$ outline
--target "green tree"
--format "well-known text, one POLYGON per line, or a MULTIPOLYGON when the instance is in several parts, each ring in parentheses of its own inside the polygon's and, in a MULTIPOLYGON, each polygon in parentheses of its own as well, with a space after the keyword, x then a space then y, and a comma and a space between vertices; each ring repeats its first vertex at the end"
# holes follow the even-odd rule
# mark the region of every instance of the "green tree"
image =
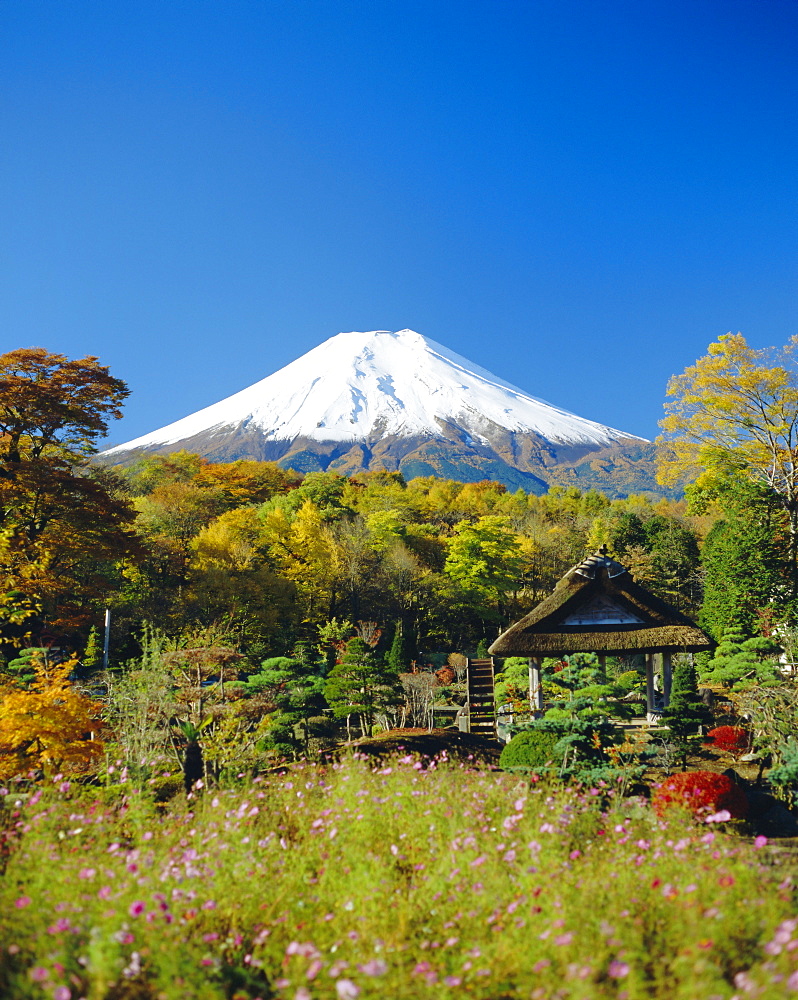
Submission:
POLYGON ((508 702, 512 703, 515 711, 524 711, 529 710, 529 697, 530 693, 529 684, 529 660, 524 657, 509 657, 502 662, 500 671, 495 675, 495 698, 497 707, 508 702))
POLYGON ((471 522, 463 521, 456 526, 454 536, 451 540, 444 569, 449 576, 491 600, 497 601, 517 584, 521 563, 521 557, 516 536, 509 526, 506 518, 499 515, 488 515, 471 522))
POLYGON ((363 736, 371 735, 376 716, 381 712, 387 712, 399 702, 399 682, 397 674, 379 660, 367 644, 361 638, 353 638, 348 643, 342 661, 334 666, 326 680, 324 687, 324 694, 337 719, 347 719, 347 736, 351 738, 350 718, 354 715, 359 718, 361 732, 363 736))
POLYGON ((668 728, 682 760, 682 768, 686 768, 687 757, 690 747, 690 738, 698 733, 700 727, 711 725, 712 713, 699 697, 695 667, 691 658, 684 656, 677 661, 673 674, 670 703, 662 715, 662 721, 668 728))
POLYGON ((16 679, 20 687, 28 690, 35 679, 38 665, 48 665, 48 649, 44 647, 28 647, 20 651, 17 657, 10 660, 4 665, 7 673, 16 679))
POLYGON ((544 688, 549 706, 544 717, 551 720, 608 720, 611 716, 619 718, 630 718, 633 712, 632 706, 619 700, 628 691, 625 686, 609 678, 595 654, 578 653, 567 656, 565 668, 551 673, 551 664, 559 661, 544 660, 544 688))
POLYGON ((396 675, 408 671, 412 662, 417 659, 418 655, 415 634, 411 624, 400 620, 397 624, 389 653, 387 659, 387 665, 396 675))
POLYGON ((777 660, 780 647, 771 639, 763 637, 748 637, 745 633, 735 630, 730 630, 725 633, 701 676, 702 682, 721 685, 736 690, 743 690, 759 685, 774 685, 779 683, 780 677, 777 660))
POLYGON ((704 573, 704 595, 699 617, 700 624, 718 641, 727 629, 741 629, 749 636, 761 628, 763 614, 789 621, 794 615, 794 604, 790 599, 789 570, 784 561, 783 526, 784 514, 771 489, 740 476, 722 478, 704 489, 688 488, 692 509, 703 511, 713 502, 720 510, 720 517, 709 531, 700 552, 704 573))
POLYGON ((93 626, 89 632, 85 649, 81 662, 83 667, 87 671, 92 671, 97 669, 102 666, 103 658, 103 648, 97 628, 93 626))
POLYGON ((303 646, 297 650, 298 655, 294 657, 275 657, 264 660, 260 672, 247 678, 247 688, 259 690, 268 688, 278 710, 271 714, 269 720, 269 732, 277 750, 284 756, 295 756, 300 752, 308 755, 310 738, 313 733, 312 719, 319 717, 326 706, 324 695, 324 661, 307 647, 303 646))

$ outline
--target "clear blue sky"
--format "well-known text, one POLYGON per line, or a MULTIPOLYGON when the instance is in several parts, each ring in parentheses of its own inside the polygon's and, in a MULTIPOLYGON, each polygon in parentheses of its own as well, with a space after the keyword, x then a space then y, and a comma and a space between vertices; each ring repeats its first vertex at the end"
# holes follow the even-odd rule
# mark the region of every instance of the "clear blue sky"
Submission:
POLYGON ((115 443, 156 428, 263 378, 338 331, 414 328, 533 393, 585 416, 648 437, 655 436, 667 378, 697 358, 720 333, 741 330, 753 345, 781 344, 798 331, 798 4, 792 0, 185 0, 1 0, 0 22, 0 348, 40 346, 72 356, 95 354, 132 388, 124 420, 111 429, 115 443))

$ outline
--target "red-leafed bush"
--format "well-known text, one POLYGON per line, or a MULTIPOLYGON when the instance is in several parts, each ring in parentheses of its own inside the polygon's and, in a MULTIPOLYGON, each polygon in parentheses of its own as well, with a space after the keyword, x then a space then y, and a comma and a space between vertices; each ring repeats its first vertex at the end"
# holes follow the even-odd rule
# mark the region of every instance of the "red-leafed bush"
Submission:
POLYGON ((710 746, 722 751, 727 752, 736 758, 749 750, 750 740, 750 734, 745 728, 727 725, 718 727, 707 732, 705 745, 710 746))
POLYGON ((733 818, 740 819, 746 816, 748 809, 748 802, 742 790, 726 775, 708 771, 681 772, 668 778, 654 793, 652 803, 657 813, 661 815, 670 807, 676 806, 688 809, 696 815, 706 812, 716 812, 726 809, 733 818))
POLYGON ((439 685, 446 686, 452 684, 457 676, 455 672, 450 666, 443 666, 435 672, 435 676, 439 685))

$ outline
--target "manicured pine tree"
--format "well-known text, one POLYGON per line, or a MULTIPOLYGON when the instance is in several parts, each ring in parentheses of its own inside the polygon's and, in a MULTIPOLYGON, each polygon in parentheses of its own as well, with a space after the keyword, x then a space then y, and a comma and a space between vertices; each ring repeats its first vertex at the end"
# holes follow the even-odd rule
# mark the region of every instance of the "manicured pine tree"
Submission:
POLYGON ((358 716, 363 737, 371 735, 376 714, 395 706, 399 700, 399 683, 397 674, 390 665, 380 661, 366 643, 359 637, 349 641, 341 663, 335 665, 326 680, 324 686, 324 694, 337 719, 346 719, 347 729, 347 738, 351 739, 351 715, 358 716))
POLYGON ((739 629, 730 629, 725 632, 721 641, 707 665, 706 671, 702 676, 702 680, 712 684, 721 684, 725 687, 737 690, 742 690, 757 685, 771 686, 779 682, 781 676, 776 659, 781 648, 772 639, 760 636, 747 637, 744 631, 739 629))
POLYGON ((48 661, 48 651, 46 647, 32 647, 21 650, 15 658, 6 663, 6 670, 19 681, 24 688, 28 688, 33 682, 36 675, 37 665, 45 666, 48 661))
POLYGON ((271 717, 271 734, 277 749, 285 755, 294 755, 299 751, 307 754, 312 730, 311 719, 318 717, 326 705, 324 697, 324 676, 326 665, 325 660, 306 645, 299 645, 294 658, 274 657, 264 661, 260 672, 248 679, 248 686, 259 690, 268 689, 272 691, 277 710, 271 717))
POLYGON ((696 672, 691 659, 683 656, 677 663, 674 671, 669 705, 662 714, 662 722, 667 726, 682 761, 682 769, 686 768, 687 757, 691 744, 691 737, 697 735, 701 726, 709 726, 712 721, 712 715, 708 707, 703 703, 698 692, 696 672))

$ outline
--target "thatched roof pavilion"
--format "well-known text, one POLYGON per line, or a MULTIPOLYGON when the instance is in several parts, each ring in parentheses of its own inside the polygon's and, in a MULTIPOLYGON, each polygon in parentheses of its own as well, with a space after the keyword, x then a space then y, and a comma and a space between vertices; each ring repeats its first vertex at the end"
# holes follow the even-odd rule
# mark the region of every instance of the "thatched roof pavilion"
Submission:
POLYGON ((532 686, 532 671, 541 658, 564 656, 578 652, 591 652, 603 657, 607 655, 626 656, 637 653, 647 655, 647 699, 649 714, 655 710, 653 654, 659 654, 662 664, 664 704, 668 703, 670 691, 670 658, 673 653, 709 650, 715 647, 714 641, 686 616, 635 582, 627 569, 607 555, 604 547, 569 570, 557 585, 553 593, 523 618, 501 634, 488 650, 491 655, 500 657, 519 656, 530 658, 530 682, 532 686))

